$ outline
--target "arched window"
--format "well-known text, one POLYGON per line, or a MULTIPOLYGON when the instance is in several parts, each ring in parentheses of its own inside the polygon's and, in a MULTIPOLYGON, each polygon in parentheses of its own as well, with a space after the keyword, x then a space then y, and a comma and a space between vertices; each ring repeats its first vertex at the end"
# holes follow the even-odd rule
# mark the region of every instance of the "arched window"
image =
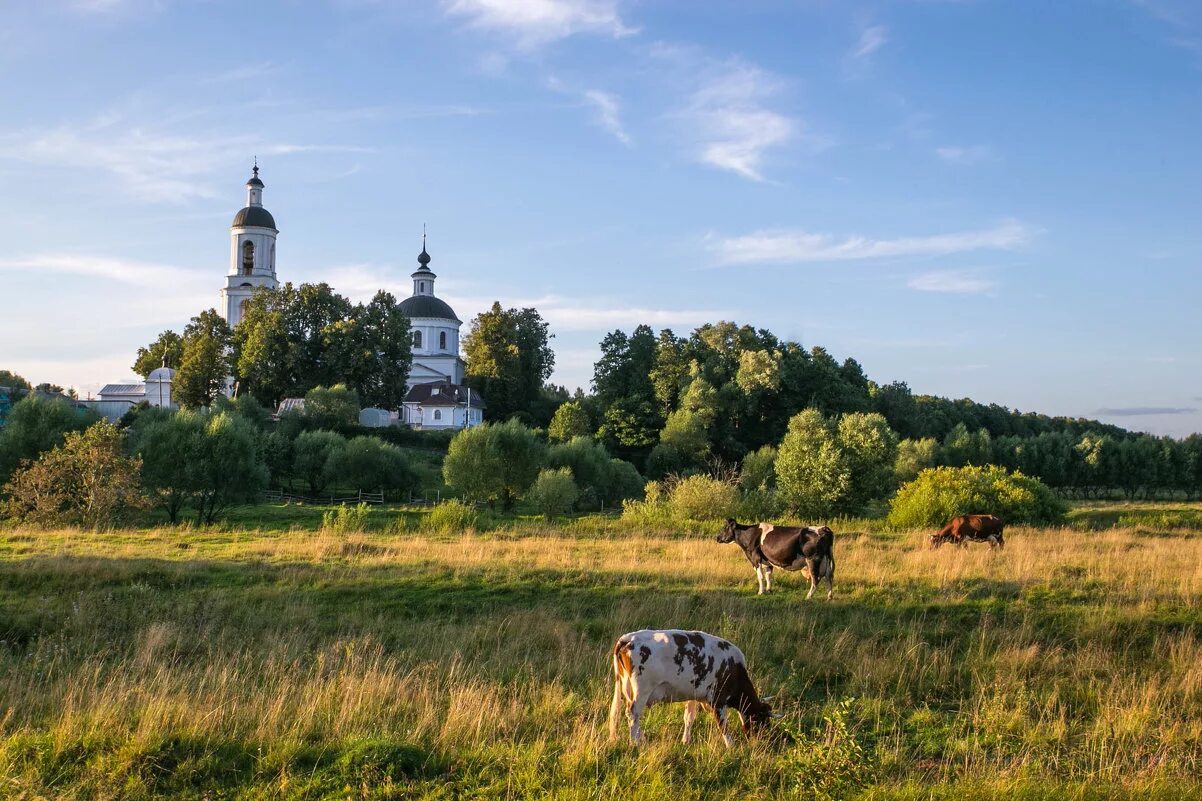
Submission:
POLYGON ((242 251, 242 273, 249 276, 253 271, 254 263, 254 244, 249 239, 243 242, 242 251))
POLYGON ((271 246, 269 263, 271 272, 275 272, 275 243, 273 242, 271 246))
POLYGON ((441 410, 435 410, 434 413, 433 419, 436 420, 441 420, 441 410))
POLYGON ((439 345, 440 349, 445 351, 447 348, 447 335, 445 331, 439 333, 439 345))
POLYGON ((413 347, 418 348, 422 348, 422 332, 419 330, 413 332, 413 347))

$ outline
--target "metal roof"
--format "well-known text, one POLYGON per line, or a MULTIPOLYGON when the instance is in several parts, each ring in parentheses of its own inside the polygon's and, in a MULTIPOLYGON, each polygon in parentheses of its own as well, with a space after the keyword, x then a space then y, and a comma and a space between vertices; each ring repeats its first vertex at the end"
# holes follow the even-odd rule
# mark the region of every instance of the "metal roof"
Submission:
POLYGON ((401 301, 398 305, 399 309, 409 318, 425 318, 448 319, 457 322, 461 322, 451 307, 445 302, 438 298, 431 295, 415 295, 401 301))

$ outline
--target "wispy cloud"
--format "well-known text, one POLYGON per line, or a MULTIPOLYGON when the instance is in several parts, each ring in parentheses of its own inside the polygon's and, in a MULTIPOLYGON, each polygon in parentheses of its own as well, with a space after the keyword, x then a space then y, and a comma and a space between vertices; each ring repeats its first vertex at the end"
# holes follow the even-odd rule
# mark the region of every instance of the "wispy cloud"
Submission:
POLYGON ((1100 416, 1123 417, 1132 417, 1166 415, 1183 415, 1195 413, 1199 410, 1195 407, 1162 407, 1140 406, 1136 407, 1102 408, 1098 409, 1093 413, 1100 416))
POLYGON ((769 103, 782 89, 778 78, 753 65, 738 60, 710 64, 699 88, 693 91, 683 109, 674 115, 682 121, 689 135, 695 139, 695 153, 700 162, 758 181, 765 180, 763 169, 766 152, 795 138, 800 126, 795 119, 769 107, 769 103))
POLYGON ((1009 250, 1025 245, 1035 233, 1031 228, 1015 220, 1007 220, 992 228, 954 233, 889 239, 876 239, 860 236, 838 238, 828 234, 791 230, 774 230, 758 231, 744 236, 724 238, 708 237, 710 250, 715 253, 719 264, 780 263, 778 264, 878 259, 918 256, 935 256, 982 250, 1009 250))
POLYGON ((953 146, 949 145, 935 148, 936 155, 945 162, 958 165, 969 165, 991 160, 995 157, 992 148, 984 145, 962 146, 953 146))
POLYGON ((213 276, 209 272, 171 265, 144 262, 114 257, 72 254, 39 254, 26 257, 0 259, 0 272, 19 271, 39 273, 50 273, 102 278, 121 283, 158 286, 165 282, 194 281, 213 281, 213 276))
MULTIPOLYGON (((232 158, 256 154, 261 156, 340 152, 370 152, 369 148, 332 144, 309 144, 265 141, 259 137, 199 131, 180 133, 173 129, 145 127, 133 123, 123 114, 112 112, 86 123, 61 125, 50 129, 17 131, 0 134, 0 158, 46 167, 63 167, 82 171, 97 170, 111 177, 126 192, 144 200, 182 203, 197 198, 213 197, 217 194, 207 180, 219 169, 229 166, 232 158)), ((197 121, 189 120, 194 129, 197 121)))
POLYGON ((589 90, 584 93, 585 100, 595 109, 597 124, 610 133, 622 143, 628 146, 632 144, 632 140, 622 124, 620 112, 620 100, 616 95, 598 90, 589 90))
POLYGON ((906 283, 908 287, 921 291, 960 294, 978 294, 990 291, 998 285, 995 281, 984 278, 969 271, 934 271, 915 276, 906 283))
POLYGON ((879 25, 873 25, 862 28, 858 40, 848 54, 849 59, 861 61, 869 57, 888 42, 888 33, 886 27, 879 25))
POLYGON ((518 47, 531 48, 582 33, 592 33, 617 37, 627 36, 637 31, 622 21, 616 0, 450 0, 444 4, 449 14, 466 18, 473 27, 497 31, 512 37, 518 47))

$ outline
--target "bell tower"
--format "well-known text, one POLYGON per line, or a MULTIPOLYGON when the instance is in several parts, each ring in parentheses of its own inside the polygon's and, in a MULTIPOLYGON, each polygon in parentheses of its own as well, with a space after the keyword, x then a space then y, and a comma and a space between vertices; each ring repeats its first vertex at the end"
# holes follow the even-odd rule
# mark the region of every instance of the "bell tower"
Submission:
POLYGON ((247 205, 236 214, 231 225, 231 254, 226 286, 221 290, 220 312, 231 326, 235 326, 242 318, 246 306, 255 290, 260 288, 275 289, 278 285, 276 273, 276 239, 279 233, 273 217, 263 206, 263 191, 265 186, 260 177, 256 159, 251 177, 246 183, 247 205))

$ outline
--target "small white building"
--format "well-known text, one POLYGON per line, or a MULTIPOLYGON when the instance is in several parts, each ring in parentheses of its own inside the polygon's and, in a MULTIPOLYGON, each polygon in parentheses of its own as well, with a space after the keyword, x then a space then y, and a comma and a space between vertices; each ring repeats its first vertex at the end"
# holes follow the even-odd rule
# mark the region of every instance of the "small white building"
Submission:
POLYGON ((407 393, 403 403, 402 422, 416 429, 429 430, 460 429, 480 425, 483 421, 484 398, 470 388, 444 381, 414 385, 407 393))
POLYGON ((89 404, 110 421, 118 420, 132 407, 145 402, 152 407, 174 409, 179 408, 172 396, 172 384, 175 372, 172 368, 161 367, 152 371, 144 382, 127 382, 107 384, 98 391, 98 401, 89 404))

